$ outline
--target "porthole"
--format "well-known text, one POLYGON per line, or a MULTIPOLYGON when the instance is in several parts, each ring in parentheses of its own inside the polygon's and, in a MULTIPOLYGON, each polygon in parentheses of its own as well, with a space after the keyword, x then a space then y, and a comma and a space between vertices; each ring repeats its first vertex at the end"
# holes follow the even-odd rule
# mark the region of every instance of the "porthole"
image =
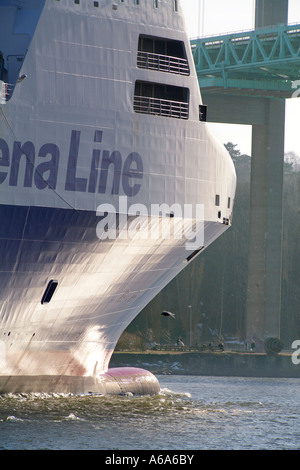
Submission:
POLYGON ((48 284, 42 298, 41 303, 41 304, 45 304, 50 302, 58 285, 58 281, 52 280, 48 283, 48 284))

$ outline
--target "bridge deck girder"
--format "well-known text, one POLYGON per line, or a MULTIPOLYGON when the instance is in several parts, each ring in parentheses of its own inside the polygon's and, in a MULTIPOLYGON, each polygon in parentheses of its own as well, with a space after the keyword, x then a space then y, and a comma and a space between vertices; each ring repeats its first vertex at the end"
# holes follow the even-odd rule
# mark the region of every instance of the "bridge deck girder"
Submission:
POLYGON ((290 25, 280 24, 275 26, 237 33, 190 40, 197 73, 201 89, 206 92, 218 92, 218 88, 224 92, 229 91, 235 94, 251 96, 252 95, 265 97, 284 98, 291 97, 295 88, 294 82, 300 79, 300 24, 290 25))

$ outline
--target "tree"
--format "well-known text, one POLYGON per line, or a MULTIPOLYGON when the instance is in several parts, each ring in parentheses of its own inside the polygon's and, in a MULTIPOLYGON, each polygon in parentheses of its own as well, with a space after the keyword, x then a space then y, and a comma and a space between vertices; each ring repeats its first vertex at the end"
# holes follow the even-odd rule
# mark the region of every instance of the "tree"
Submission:
POLYGON ((232 142, 228 142, 227 144, 224 144, 225 148, 226 148, 230 155, 233 160, 233 161, 241 155, 240 150, 234 148, 238 147, 237 146, 237 144, 233 144, 232 142))

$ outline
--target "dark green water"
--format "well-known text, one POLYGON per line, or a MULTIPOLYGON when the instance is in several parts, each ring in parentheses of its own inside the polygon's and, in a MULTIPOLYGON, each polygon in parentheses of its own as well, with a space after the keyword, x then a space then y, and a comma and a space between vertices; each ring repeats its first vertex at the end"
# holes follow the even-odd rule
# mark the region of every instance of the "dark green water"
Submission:
POLYGON ((160 395, 140 397, 126 396, 120 397, 44 395, 0 395, 0 449, 103 450, 166 450, 243 449, 258 450, 262 449, 275 450, 289 449, 294 450, 300 448, 300 379, 275 379, 179 376, 158 376, 162 390, 160 395))

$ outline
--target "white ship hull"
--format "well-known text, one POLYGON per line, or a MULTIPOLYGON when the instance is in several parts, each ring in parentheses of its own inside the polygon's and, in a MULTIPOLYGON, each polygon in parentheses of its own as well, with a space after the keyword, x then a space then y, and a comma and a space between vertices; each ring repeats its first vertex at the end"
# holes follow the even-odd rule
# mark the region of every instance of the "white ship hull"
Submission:
MULTIPOLYGON (((171 0, 159 1, 157 10, 150 1, 145 5, 135 5, 131 2, 118 3, 107 0, 76 3, 72 0, 31 0, 23 8, 18 0, 0 1, 0 45, 7 69, 8 95, 1 106, 0 125, 0 243, 0 328, 1 354, 0 391, 89 391, 107 391, 102 385, 107 378, 110 357, 120 336, 127 326, 157 293, 187 265, 190 255, 204 249, 230 226, 235 189, 235 172, 230 158, 225 150, 210 134, 205 123, 199 121, 199 107, 202 103, 193 62, 180 11, 174 11, 175 2, 171 0), (137 65, 139 37, 146 39, 163 38, 167 49, 170 41, 181 41, 185 48, 189 74, 182 73, 177 60, 175 69, 162 70, 157 66, 137 65), (146 82, 152 93, 166 93, 165 97, 140 96, 146 82), (12 68, 10 57, 22 56, 21 69, 12 68), (46 289, 53 280, 56 288, 53 296, 45 301, 46 289), (193 232, 194 241, 183 231, 183 218, 193 232), (23 34, 28 38, 32 34, 25 51, 19 40, 23 34), (36 22, 31 31, 25 18, 33 18, 36 22), (204 207, 202 222, 196 208, 204 207), (163 213, 155 212, 160 204, 165 204, 163 213), (184 101, 179 108, 178 92, 184 101), (186 208, 192 208, 192 221, 186 208), (182 217, 175 211, 182 208, 182 217)), ((144 382, 155 383, 148 374, 142 372, 144 382)))

